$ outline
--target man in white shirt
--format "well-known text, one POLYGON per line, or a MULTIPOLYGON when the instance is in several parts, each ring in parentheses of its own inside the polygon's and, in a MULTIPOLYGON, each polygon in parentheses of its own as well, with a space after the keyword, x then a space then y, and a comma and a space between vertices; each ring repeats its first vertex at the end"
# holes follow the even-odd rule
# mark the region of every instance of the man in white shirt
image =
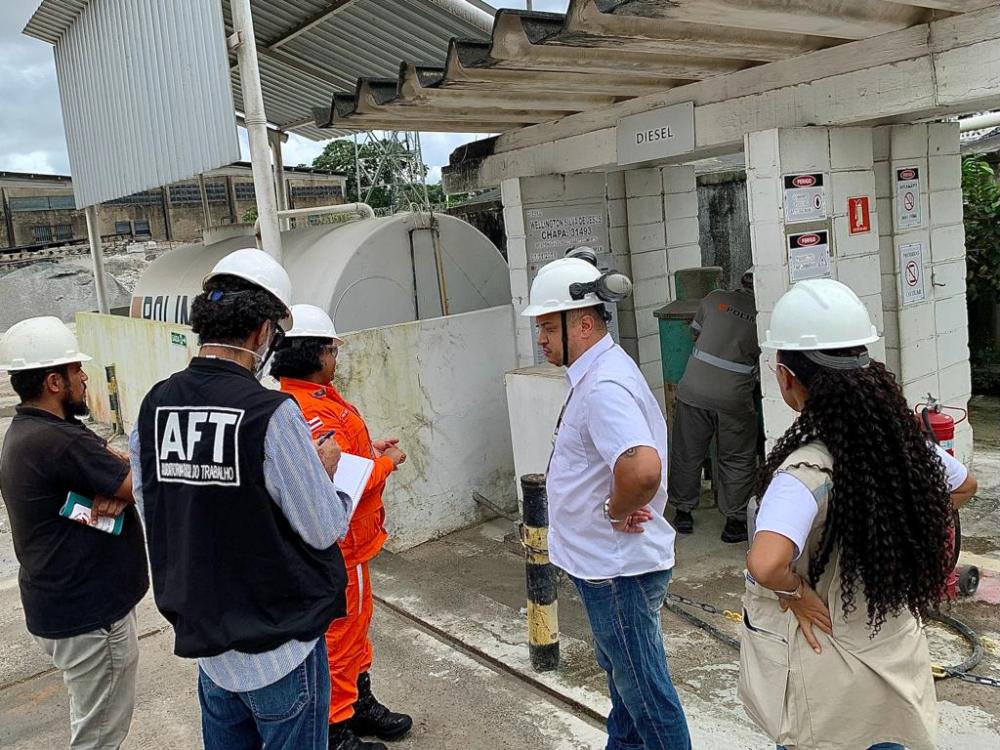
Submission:
POLYGON ((628 295, 632 284, 620 274, 604 274, 585 260, 564 257, 543 267, 531 286, 530 303, 522 315, 536 318, 539 345, 550 363, 566 367, 571 389, 558 423, 546 482, 550 524, 548 542, 551 561, 566 572, 579 592, 593 632, 598 663, 608 672, 612 709, 607 720, 608 750, 682 750, 692 747, 685 717, 668 671, 659 615, 673 568, 674 531, 663 515, 666 499, 667 436, 663 414, 637 366, 608 334, 605 304, 628 295))

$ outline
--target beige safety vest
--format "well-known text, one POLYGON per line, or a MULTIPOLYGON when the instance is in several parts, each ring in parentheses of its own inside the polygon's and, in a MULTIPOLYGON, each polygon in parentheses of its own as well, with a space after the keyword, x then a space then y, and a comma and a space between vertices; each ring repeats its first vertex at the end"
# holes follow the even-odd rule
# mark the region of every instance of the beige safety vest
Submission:
MULTIPOLYGON (((907 612, 888 618, 875 638, 867 626, 867 610, 863 591, 855 592, 856 610, 844 618, 840 584, 840 551, 835 549, 815 589, 830 609, 834 634, 832 638, 814 627, 823 652, 817 655, 807 644, 792 612, 781 612, 776 595, 746 575, 738 693, 750 718, 778 744, 798 750, 862 750, 879 742, 896 742, 912 750, 932 750, 936 745, 937 708, 927 644, 919 622, 907 612)), ((815 442, 794 452, 781 467, 805 484, 815 497, 819 510, 801 557, 791 567, 807 580, 809 561, 818 546, 827 515, 831 482, 832 457, 824 445, 815 442)))

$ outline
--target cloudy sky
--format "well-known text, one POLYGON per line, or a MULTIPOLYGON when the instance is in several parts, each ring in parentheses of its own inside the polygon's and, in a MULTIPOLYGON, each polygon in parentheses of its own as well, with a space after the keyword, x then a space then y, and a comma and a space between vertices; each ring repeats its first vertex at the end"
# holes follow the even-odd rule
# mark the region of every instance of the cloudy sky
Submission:
MULTIPOLYGON (((69 169, 51 45, 23 36, 20 31, 39 4, 39 0, 0 0, 0 100, 3 104, 0 119, 0 171, 17 171, 66 175, 69 169)), ((440 180, 440 167, 447 163, 450 152, 459 145, 483 135, 428 133, 421 136, 425 162, 432 166, 430 182, 440 180)), ((285 163, 291 165, 311 162, 324 145, 292 135, 285 145, 285 163)), ((541 11, 565 11, 569 0, 533 0, 533 9, 541 11)), ((525 8, 525 0, 512 0, 508 2, 491 2, 496 7, 525 8)), ((248 159, 245 132, 240 129, 244 158, 248 159)))

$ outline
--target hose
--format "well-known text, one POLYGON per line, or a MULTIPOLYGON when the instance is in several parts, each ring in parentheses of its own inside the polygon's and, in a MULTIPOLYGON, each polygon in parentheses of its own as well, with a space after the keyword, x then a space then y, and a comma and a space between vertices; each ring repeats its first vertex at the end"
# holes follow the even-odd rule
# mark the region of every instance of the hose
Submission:
MULTIPOLYGON (((938 622, 959 634, 971 647, 972 653, 967 659, 953 666, 932 665, 931 670, 935 679, 941 680, 953 678, 973 684, 1000 688, 1000 680, 970 673, 983 659, 984 653, 979 637, 973 629, 958 619, 937 610, 927 614, 926 619, 938 622)), ((708 622, 680 607, 680 605, 695 607, 711 614, 722 616, 735 622, 742 619, 737 613, 725 610, 672 593, 668 593, 663 606, 667 609, 726 645, 738 651, 740 647, 739 641, 708 622)))

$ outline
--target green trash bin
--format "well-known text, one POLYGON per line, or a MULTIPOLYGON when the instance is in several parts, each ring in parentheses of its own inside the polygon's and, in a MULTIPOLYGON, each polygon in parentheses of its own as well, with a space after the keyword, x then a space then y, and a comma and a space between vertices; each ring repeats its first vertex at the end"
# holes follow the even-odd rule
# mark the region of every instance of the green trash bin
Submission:
POLYGON ((672 427, 676 396, 676 387, 683 375, 693 347, 693 340, 690 327, 701 301, 710 291, 721 288, 722 270, 719 266, 678 270, 674 276, 678 299, 654 311, 654 315, 658 320, 666 415, 668 430, 672 427))

